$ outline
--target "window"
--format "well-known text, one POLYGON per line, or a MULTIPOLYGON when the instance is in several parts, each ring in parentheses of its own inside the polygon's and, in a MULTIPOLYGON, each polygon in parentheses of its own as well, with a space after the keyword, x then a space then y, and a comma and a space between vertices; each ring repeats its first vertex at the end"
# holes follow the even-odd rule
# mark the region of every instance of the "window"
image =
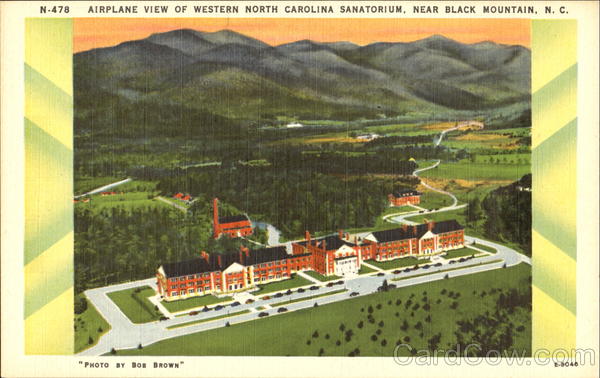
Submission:
POLYGON ((189 293, 191 294, 195 292, 195 289, 189 289, 188 292, 189 293))
POLYGON ((184 281, 185 279, 185 277, 183 276, 181 277, 179 277, 179 281, 184 281))
POLYGON ((178 292, 176 291, 174 291, 169 295, 173 296, 177 296, 178 294, 178 292))
POLYGON ((193 277, 195 276, 192 275, 188 276, 189 281, 190 280, 195 278, 193 277))
POLYGON ((185 290, 181 290, 180 293, 180 295, 185 295, 186 291, 185 293, 185 290))
POLYGON ((210 290, 210 286, 205 286, 204 289, 205 291, 209 291, 210 290))

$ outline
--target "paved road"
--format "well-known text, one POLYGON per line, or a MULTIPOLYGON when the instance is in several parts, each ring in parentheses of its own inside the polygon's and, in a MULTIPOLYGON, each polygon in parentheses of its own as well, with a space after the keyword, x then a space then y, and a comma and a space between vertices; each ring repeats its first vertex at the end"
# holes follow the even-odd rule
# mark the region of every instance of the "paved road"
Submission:
POLYGON ((104 186, 94 189, 86 193, 79 195, 73 197, 76 199, 85 196, 94 194, 99 193, 128 182, 132 180, 131 178, 128 178, 114 183, 108 184, 104 186))
POLYGON ((188 211, 184 206, 180 205, 168 200, 163 197, 159 196, 158 196, 155 198, 163 202, 180 210, 185 213, 188 211))
POLYGON ((453 277, 501 268, 505 264, 509 267, 523 262, 531 265, 530 259, 505 246, 474 237, 467 236, 465 240, 469 243, 475 242, 495 248, 498 252, 491 255, 439 267, 422 268, 396 274, 387 270, 383 276, 378 276, 374 273, 344 280, 344 284, 327 287, 325 283, 321 283, 318 290, 307 290, 303 293, 294 292, 292 295, 279 298, 273 298, 266 300, 259 299, 251 304, 244 304, 234 307, 228 306, 218 311, 201 312, 197 315, 176 317, 162 322, 157 321, 143 324, 133 324, 108 297, 106 293, 147 285, 155 288, 155 278, 88 290, 85 295, 112 326, 111 330, 101 338, 97 345, 80 353, 83 356, 92 356, 108 353, 113 347, 117 349, 136 348, 140 343, 145 346, 165 339, 222 327, 228 323, 235 324, 254 320, 258 318, 257 312, 266 312, 271 316, 277 315, 278 307, 269 308, 271 304, 332 292, 344 288, 349 291, 291 304, 285 306, 289 312, 314 306, 315 302, 321 305, 348 299, 351 292, 357 292, 359 296, 375 293, 385 278, 399 287, 404 287, 443 279, 446 274, 453 277), (251 309, 251 312, 226 318, 170 330, 165 327, 235 312, 251 309), (436 273, 449 267, 462 269, 436 273), (266 310, 254 310, 259 306, 266 306, 266 310), (392 280, 400 277, 407 278, 397 281, 392 280), (409 278, 424 273, 430 274, 409 278), (502 260, 494 263, 488 263, 495 260, 502 260))

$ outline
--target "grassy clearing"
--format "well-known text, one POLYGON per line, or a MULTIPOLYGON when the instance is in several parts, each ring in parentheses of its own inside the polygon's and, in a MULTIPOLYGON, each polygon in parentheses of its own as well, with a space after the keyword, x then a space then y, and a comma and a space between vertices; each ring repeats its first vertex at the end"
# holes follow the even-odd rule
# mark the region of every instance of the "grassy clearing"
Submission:
POLYGON ((360 268, 358 274, 361 275, 371 273, 377 271, 363 264, 360 268))
POLYGON ((369 260, 368 263, 377 267, 381 269, 386 270, 394 269, 404 267, 411 267, 417 265, 421 265, 430 262, 430 259, 418 259, 414 257, 404 257, 393 260, 380 262, 381 261, 369 260))
POLYGON ((325 282, 329 281, 338 280, 342 278, 334 275, 330 276, 325 276, 315 271, 306 271, 302 272, 320 281, 325 282))
POLYGON ((172 209, 172 207, 167 204, 157 200, 153 199, 154 193, 150 192, 124 192, 126 193, 107 196, 95 195, 91 197, 89 202, 79 202, 74 205, 81 208, 87 208, 94 212, 99 212, 105 209, 117 208, 120 207, 129 210, 142 207, 151 208, 159 207, 172 209))
POLYGON ((285 280, 271 283, 259 286, 259 290, 252 293, 254 295, 260 295, 273 292, 281 291, 298 287, 310 285, 312 282, 305 278, 298 275, 293 275, 292 278, 285 280))
POLYGON ((147 298, 156 294, 156 292, 148 286, 145 286, 140 288, 135 288, 114 292, 108 293, 108 296, 132 322, 136 324, 151 322, 159 319, 162 315, 147 298))
POLYGON ((422 207, 428 209, 435 209, 444 207, 452 204, 452 199, 448 196, 444 194, 428 190, 423 192, 420 203, 416 206, 422 207))
POLYGON ((481 249, 494 254, 497 253, 497 250, 494 248, 484 245, 477 243, 473 243, 473 246, 477 248, 481 249))
MULTIPOLYGON (((501 292, 505 293, 512 288, 523 288, 530 285, 531 268, 523 263, 513 267, 485 272, 401 288, 289 313, 161 341, 140 350, 135 349, 118 351, 116 355, 203 355, 226 356, 262 355, 267 356, 345 356, 358 348, 361 356, 392 357, 396 342, 409 343, 416 349, 427 349, 429 339, 436 334, 441 333, 440 347, 445 348, 447 344, 455 345, 457 341, 455 333, 459 331, 457 320, 472 319, 487 312, 494 313, 497 307, 496 301, 501 292), (352 329, 352 336, 347 341, 345 333, 352 329), (457 307, 451 308, 452 302, 457 302, 457 307), (430 322, 424 321, 427 316, 432 317, 430 322), (429 310, 424 309, 425 302, 429 305, 429 310), (367 318, 371 312, 373 323, 367 318), (402 328, 404 320, 409 325, 402 328), (416 327, 419 320, 423 327, 416 327)), ((512 349, 527 351, 526 355, 531 355, 531 312, 519 308, 506 320, 514 324, 512 349)))
POLYGON ((197 324, 204 323, 212 321, 230 317, 243 314, 248 313, 251 311, 249 310, 244 310, 240 311, 228 314, 225 314, 218 316, 210 318, 197 320, 189 322, 179 324, 171 326, 168 326, 167 329, 173 329, 185 327, 197 324))
POLYGON ((467 256, 471 256, 479 253, 479 252, 469 248, 463 247, 463 248, 452 250, 447 252, 443 257, 445 259, 449 259, 467 256))
POLYGON ((219 298, 210 294, 206 295, 168 302, 163 300, 162 305, 170 312, 177 312, 186 310, 198 307, 211 305, 228 301, 233 301, 232 297, 227 296, 225 297, 219 298))
POLYGON ((311 296, 308 297, 298 298, 290 300, 278 302, 270 304, 271 307, 277 307, 287 305, 294 303, 306 301, 337 294, 349 291, 346 289, 341 289, 329 292, 311 296))
MULTIPOLYGON (((107 321, 103 318, 91 302, 87 300, 87 308, 83 313, 75 315, 74 324, 75 337, 74 344, 75 354, 94 345, 98 342, 101 336, 110 330, 110 326, 107 321), (90 344, 90 338, 92 342, 90 344)), ((76 296, 75 300, 80 300, 80 298, 84 297, 82 293, 76 296)))
POLYGON ((74 193, 77 195, 82 194, 105 185, 125 179, 125 177, 109 176, 97 177, 93 177, 76 175, 76 179, 74 183, 74 193))
POLYGON ((421 173, 421 177, 473 180, 518 180, 524 175, 531 172, 531 166, 528 164, 495 164, 473 163, 462 161, 455 163, 441 163, 438 167, 421 173))

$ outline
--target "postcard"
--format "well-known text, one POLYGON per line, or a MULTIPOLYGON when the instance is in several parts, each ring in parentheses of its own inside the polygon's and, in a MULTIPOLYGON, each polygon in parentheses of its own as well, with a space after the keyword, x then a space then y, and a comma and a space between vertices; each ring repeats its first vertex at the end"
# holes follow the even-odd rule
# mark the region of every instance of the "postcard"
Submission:
POLYGON ((439 2, 249 1, 81 2, 2 2, 2 376, 480 376, 598 376, 598 4, 594 2, 439 2))

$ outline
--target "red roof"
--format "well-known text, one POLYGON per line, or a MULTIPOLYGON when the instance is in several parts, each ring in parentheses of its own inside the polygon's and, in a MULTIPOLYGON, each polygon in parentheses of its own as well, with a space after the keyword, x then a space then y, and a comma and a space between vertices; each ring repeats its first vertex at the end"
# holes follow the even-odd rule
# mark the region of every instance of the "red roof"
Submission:
POLYGON ((174 195, 174 198, 182 198, 183 196, 183 194, 182 193, 178 193, 174 195))
POLYGON ((191 196, 190 195, 186 195, 186 196, 182 198, 183 200, 187 201, 191 199, 191 196))

